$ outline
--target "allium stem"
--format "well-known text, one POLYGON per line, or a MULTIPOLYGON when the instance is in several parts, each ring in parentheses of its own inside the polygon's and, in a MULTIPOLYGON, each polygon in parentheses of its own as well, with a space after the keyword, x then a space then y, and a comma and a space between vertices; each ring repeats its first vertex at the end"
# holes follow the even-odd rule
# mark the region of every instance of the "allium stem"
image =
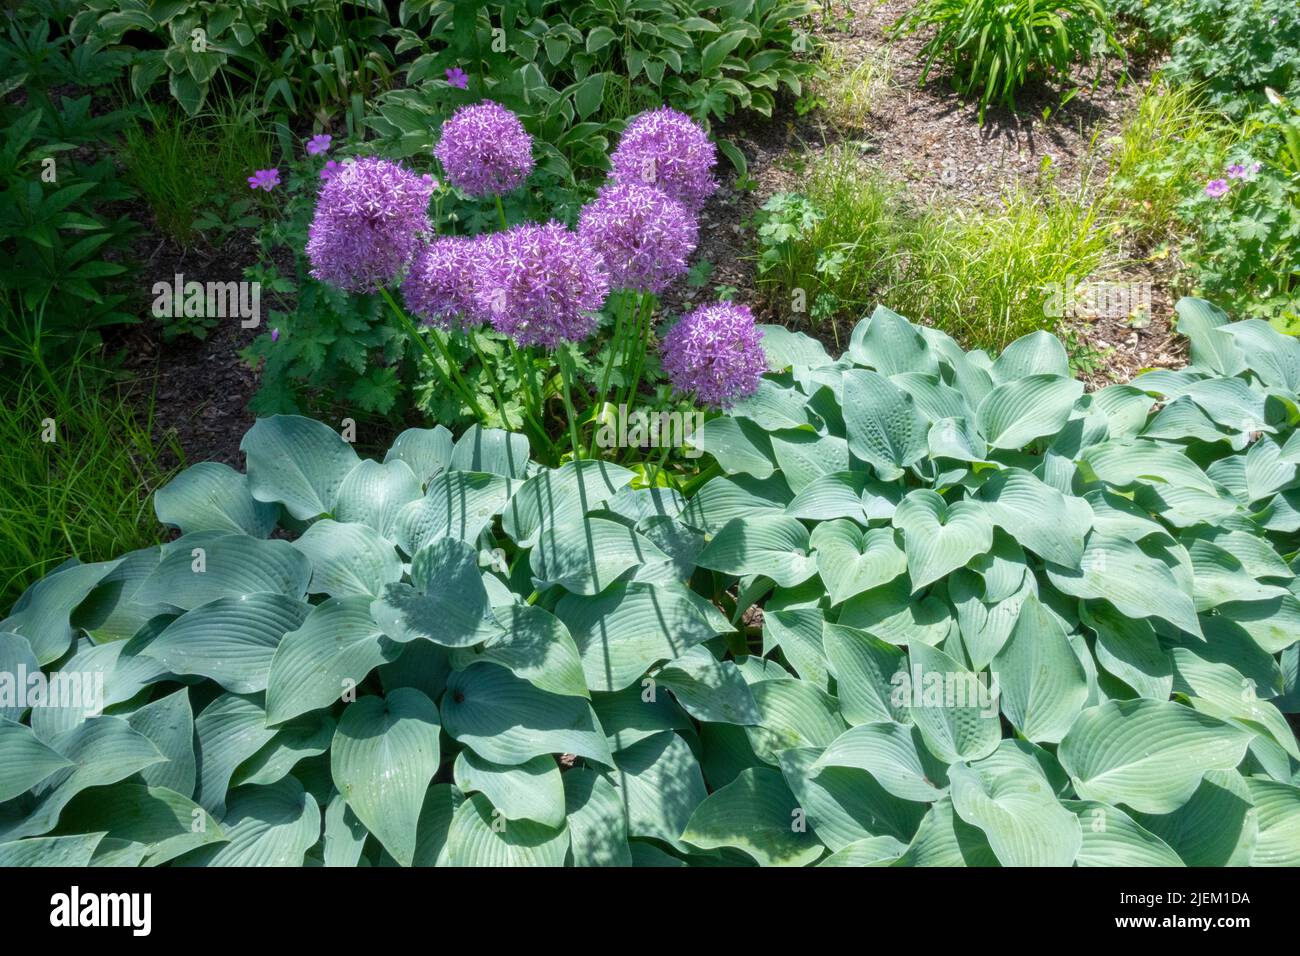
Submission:
POLYGON ((495 369, 490 366, 486 355, 482 349, 478 340, 479 333, 473 330, 466 330, 466 336, 489 382, 490 387, 496 402, 498 414, 504 429, 509 430, 509 424, 506 418, 505 403, 496 380, 495 369))
POLYGON ((633 355, 634 367, 633 377, 628 394, 628 402, 634 401, 642 374, 645 356, 648 349, 648 339, 652 323, 654 308, 657 303, 656 297, 649 293, 644 293, 641 298, 640 318, 638 324, 637 333, 633 341, 638 351, 633 355))
POLYGON ((494 194, 496 207, 498 212, 502 230, 509 230, 508 222, 504 210, 500 193, 494 194))
POLYGON ((556 350, 562 383, 562 393, 568 420, 570 439, 570 446, 575 459, 581 458, 581 444, 578 437, 577 419, 571 397, 572 389, 571 385, 572 371, 570 367, 571 359, 564 345, 556 350))
MULTIPOLYGON (((634 300, 632 293, 623 291, 620 306, 616 311, 614 331, 609 343, 609 354, 601 377, 600 386, 595 398, 595 409, 602 410, 606 400, 610 378, 616 355, 623 350, 623 338, 626 333, 627 318, 634 300)), ((599 426, 598 422, 593 422, 592 434, 588 448, 588 458, 595 457, 595 444, 599 426)))
POLYGON ((473 412, 477 420, 481 422, 485 419, 484 413, 473 395, 463 381, 451 356, 437 330, 432 330, 432 336, 448 365, 448 374, 444 375, 437 357, 415 325, 393 298, 387 288, 381 287, 380 292, 389 305, 391 310, 403 325, 410 336, 423 350, 447 385, 460 396, 473 412))

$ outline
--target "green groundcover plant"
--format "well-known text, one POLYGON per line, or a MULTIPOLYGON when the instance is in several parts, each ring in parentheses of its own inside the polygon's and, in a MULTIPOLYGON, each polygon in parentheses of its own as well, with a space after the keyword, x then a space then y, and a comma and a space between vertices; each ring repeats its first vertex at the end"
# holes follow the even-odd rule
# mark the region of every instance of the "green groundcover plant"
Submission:
POLYGON ((705 424, 702 444, 714 458, 698 491, 643 486, 635 473, 597 458, 540 467, 522 436, 474 426, 457 440, 442 427, 404 431, 382 461, 363 460, 328 426, 292 415, 260 419, 245 437, 246 474, 212 462, 189 468, 154 496, 158 517, 181 537, 104 563, 65 566, 32 587, 0 624, 3 674, 40 675, 48 700, 0 697, 0 863, 260 864, 1294 865, 1300 862, 1300 749, 1285 716, 1297 712, 1300 343, 1255 320, 1232 323, 1205 301, 1178 304, 1193 363, 1085 394, 1057 338, 1033 332, 993 359, 882 308, 856 326, 847 354, 833 360, 815 340, 771 326, 764 337, 771 369, 755 394, 705 424), (100 691, 93 715, 55 694, 76 680, 100 691))

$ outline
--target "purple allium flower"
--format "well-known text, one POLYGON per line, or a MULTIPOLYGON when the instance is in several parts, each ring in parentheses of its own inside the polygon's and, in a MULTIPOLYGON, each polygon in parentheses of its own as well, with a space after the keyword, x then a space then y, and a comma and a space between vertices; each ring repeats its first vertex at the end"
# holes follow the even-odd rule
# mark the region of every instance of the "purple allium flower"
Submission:
POLYGON ((272 343, 277 342, 280 335, 280 331, 278 327, 271 330, 270 336, 272 343))
POLYGON ((453 66, 445 70, 446 79, 449 85, 463 90, 468 88, 468 75, 458 66, 453 66))
POLYGON ((310 138, 306 144, 306 150, 309 155, 317 155, 326 152, 330 149, 332 138, 330 134, 317 134, 310 138))
POLYGON ((273 169, 258 170, 251 176, 246 179, 251 189, 262 189, 268 192, 280 184, 279 173, 278 169, 272 168, 273 169))
POLYGON ((1229 188, 1228 182, 1225 179, 1219 178, 1208 182, 1204 190, 1205 194, 1213 198, 1220 198, 1228 192, 1229 188))
POLYGON ((338 172, 345 165, 333 160, 328 160, 321 170, 319 175, 322 180, 328 180, 338 172))
POLYGON ((687 269, 687 261, 698 243, 698 226, 694 215, 684 205, 668 196, 659 188, 635 182, 621 182, 602 186, 594 200, 583 207, 577 231, 582 240, 604 260, 613 287, 658 293, 687 269))
POLYGON ((693 211, 698 211, 718 187, 711 174, 717 160, 715 147, 704 130, 684 114, 666 106, 639 115, 628 124, 611 158, 613 179, 618 182, 637 182, 655 185, 693 211))
POLYGON ((491 100, 458 109, 443 125, 440 139, 433 153, 442 164, 450 183, 469 195, 482 196, 508 192, 522 185, 533 169, 532 140, 515 114, 491 100))
POLYGON ((477 260, 472 285, 477 313, 490 319, 493 327, 522 345, 540 345, 553 349, 562 341, 580 341, 593 333, 597 320, 594 313, 600 309, 609 291, 609 277, 600 259, 579 236, 556 221, 542 225, 529 223, 483 237, 474 252, 477 260))
POLYGON ((414 173, 395 163, 375 157, 364 157, 341 165, 320 190, 306 246, 313 277, 348 291, 370 292, 399 278, 416 250, 420 233, 429 232, 428 203, 437 184, 431 176, 414 173))
POLYGON ((419 248, 401 288, 403 298, 409 309, 426 323, 448 330, 458 327, 468 328, 482 324, 485 318, 474 298, 473 287, 475 268, 481 254, 484 238, 452 237, 437 237, 419 248))
POLYGON ((757 390, 760 378, 767 368, 766 357, 761 345, 762 332, 758 329, 748 307, 725 301, 703 306, 686 315, 665 335, 660 347, 662 368, 679 392, 694 392, 698 400, 706 406, 724 409, 757 390))

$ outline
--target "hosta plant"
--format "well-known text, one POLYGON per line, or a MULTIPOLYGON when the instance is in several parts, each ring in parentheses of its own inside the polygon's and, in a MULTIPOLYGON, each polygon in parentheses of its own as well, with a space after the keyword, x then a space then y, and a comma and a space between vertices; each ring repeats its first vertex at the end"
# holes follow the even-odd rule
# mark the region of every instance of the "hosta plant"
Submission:
POLYGON ((541 468, 521 436, 474 427, 457 441, 443 428, 404 431, 382 462, 363 460, 327 426, 297 416, 261 419, 245 437, 246 474, 215 463, 192 467, 155 495, 156 513, 181 536, 102 564, 65 566, 32 587, 0 625, 4 671, 101 686, 102 713, 0 696, 0 863, 599 865, 1271 865, 1300 863, 1300 750, 1286 715, 1297 712, 1300 343, 1257 321, 1232 323, 1203 301, 1178 306, 1193 363, 1085 394, 1056 338, 1035 332, 993 358, 880 308, 855 328, 847 354, 833 360, 813 339, 770 327, 763 340, 771 368, 754 394, 706 424, 702 441, 714 459, 698 492, 642 487, 632 472, 596 458, 541 468))

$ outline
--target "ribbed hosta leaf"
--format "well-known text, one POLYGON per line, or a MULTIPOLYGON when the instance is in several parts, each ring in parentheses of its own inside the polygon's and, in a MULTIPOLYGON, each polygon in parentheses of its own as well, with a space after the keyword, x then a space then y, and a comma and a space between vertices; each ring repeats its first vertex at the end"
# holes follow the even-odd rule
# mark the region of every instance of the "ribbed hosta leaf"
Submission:
POLYGON ((0 631, 18 634, 28 642, 39 664, 46 665, 61 658, 74 645, 75 633, 70 621, 73 611, 91 592, 97 584, 118 566, 119 560, 89 564, 73 564, 64 566, 31 585, 16 602, 8 617, 0 621, 0 631))
POLYGON ((578 649, 564 623, 543 608, 532 605, 511 605, 496 607, 492 613, 505 632, 480 647, 453 652, 458 666, 462 668, 475 660, 497 663, 549 693, 589 697, 578 649))
POLYGON ((711 794, 695 809, 682 836, 682 841, 702 849, 737 848, 764 865, 803 866, 817 859, 825 849, 807 828, 802 809, 778 772, 767 768, 746 768, 735 780, 711 794))
POLYGON ((347 474, 339 488, 333 513, 338 522, 363 524, 390 541, 394 537, 397 517, 406 505, 423 497, 421 483, 405 461, 395 460, 381 464, 368 459, 362 461, 347 474))
POLYGON ((415 553, 411 566, 411 584, 398 583, 386 585, 382 595, 371 604, 370 613, 384 634, 396 641, 404 643, 419 639, 450 647, 465 647, 498 637, 502 632, 494 617, 477 563, 477 554, 473 547, 455 538, 440 538, 415 553))
POLYGON ((364 696, 347 706, 340 719, 331 750, 331 774, 336 787, 365 826, 400 864, 410 866, 414 857, 418 821, 427 788, 439 766, 439 713, 432 701, 415 689, 401 688, 390 692, 386 697, 364 696))
POLYGON ((507 820, 496 813, 484 794, 473 794, 456 809, 448 836, 449 863, 453 866, 477 867, 502 866, 556 867, 563 865, 569 844, 567 829, 548 827, 531 820, 507 820))
POLYGON ((680 839, 692 814, 707 796, 698 761, 684 740, 676 734, 666 731, 652 735, 621 751, 616 756, 617 768, 613 778, 623 801, 629 836, 654 838, 684 852, 688 849, 680 839))
POLYGON ((1083 711, 1061 742, 1058 754, 1062 767, 1070 774, 1080 798, 1122 805, 1138 811, 1157 814, 1173 812, 1190 798, 1207 770, 1232 768, 1242 760, 1250 735, 1216 719, 1179 704, 1141 699, 1129 701, 1114 701, 1083 711))
POLYGON ((204 866, 277 867, 301 866, 307 850, 318 841, 321 825, 319 805, 294 777, 289 776, 269 786, 247 786, 233 792, 222 825, 227 842, 204 847, 176 861, 176 865, 204 866))
POLYGON ((847 428, 849 448, 854 455, 871 465, 882 480, 891 481, 902 475, 903 469, 919 461, 926 454, 928 424, 918 410, 914 399, 878 373, 854 369, 843 373, 844 417, 847 428))
POLYGON ((315 594, 326 594, 336 598, 352 595, 367 595, 373 598, 381 594, 386 585, 401 580, 402 564, 391 543, 368 525, 356 523, 342 523, 323 518, 312 526, 292 544, 309 559, 313 570, 308 591, 315 594))
POLYGON ((1066 497, 1028 472, 1020 469, 1007 469, 999 472, 980 488, 980 497, 985 503, 985 511, 991 521, 1011 534, 1019 544, 1033 551, 1046 560, 1069 567, 1077 566, 1084 552, 1084 540, 1092 525, 1092 511, 1082 499, 1066 497))
POLYGON ((834 624, 825 624, 823 631, 823 641, 827 656, 835 676, 838 696, 843 717, 853 725, 900 719, 906 712, 906 708, 896 706, 892 698, 896 684, 895 675, 908 670, 906 653, 901 647, 882 641, 865 631, 834 624))
POLYGON ((623 524, 600 518, 585 518, 546 528, 538 534, 536 543, 530 553, 530 564, 535 583, 539 590, 556 584, 576 594, 597 595, 631 569, 649 563, 667 560, 667 556, 650 540, 623 524))
POLYGON ((154 494, 154 508, 160 522, 177 527, 184 533, 203 531, 219 531, 243 533, 260 538, 265 538, 276 525, 277 509, 274 504, 256 500, 251 493, 247 477, 224 464, 213 462, 202 462, 187 469, 154 494))
POLYGON ((810 540, 808 531, 798 520, 784 516, 761 516, 748 518, 734 518, 716 534, 696 559, 700 566, 738 576, 761 575, 770 578, 779 585, 788 587, 799 584, 816 572, 816 561, 810 554, 810 540))
POLYGON ((571 523, 604 506, 632 481, 634 473, 615 464, 597 460, 570 461, 556 470, 545 470, 524 482, 511 497, 502 514, 502 529, 522 548, 532 546, 543 527, 558 528, 571 523))
POLYGON ((509 496, 510 483, 500 476, 456 471, 444 471, 435 476, 429 483, 425 496, 404 506, 394 518, 392 528, 395 541, 407 555, 413 555, 424 546, 446 536, 472 542, 504 507, 509 496))
POLYGON ((29 727, 0 717, 0 804, 29 790, 59 769, 71 766, 70 761, 40 741, 29 727))
POLYGON ((1007 642, 993 659, 992 671, 998 675, 1001 710, 1024 738, 1039 743, 1058 743, 1069 729, 1089 697, 1086 675, 1059 621, 1031 594, 1023 601, 1018 619, 1007 642))
POLYGON ((758 724, 760 717, 752 693, 733 662, 717 660, 705 647, 696 646, 662 668, 655 679, 671 691, 682 707, 696 719, 705 722, 718 722, 742 725, 758 724))
POLYGON ((775 679, 758 681, 750 686, 760 715, 759 724, 745 728, 755 754, 767 763, 777 765, 781 750, 797 747, 826 747, 847 727, 839 715, 836 700, 810 683, 800 680, 775 679))
POLYGON ((998 385, 980 402, 977 412, 979 427, 992 448, 1018 449, 1041 437, 1056 434, 1065 423, 1074 403, 1084 391, 1082 382, 1057 375, 1036 374, 998 385))
POLYGON ((139 844, 144 848, 142 865, 159 865, 203 845, 222 842, 227 838, 216 821, 185 796, 165 788, 144 786, 128 782, 120 782, 112 786, 82 792, 69 803, 61 815, 59 829, 71 833, 104 832, 111 838, 139 844))
POLYGON ((184 610, 190 610, 222 598, 232 599, 262 593, 282 595, 300 600, 306 593, 312 572, 311 563, 306 556, 287 542, 278 540, 262 540, 242 535, 228 534, 192 548, 178 548, 165 555, 157 567, 141 585, 134 600, 144 603, 165 603, 184 610))
POLYGON ((887 528, 876 528, 864 531, 856 522, 841 519, 821 523, 814 530, 810 539, 819 572, 828 590, 832 604, 838 604, 857 594, 889 582, 907 570, 907 559, 895 540, 894 530, 887 528))
POLYGON ((914 592, 953 571, 968 564, 973 558, 986 552, 992 547, 992 524, 981 503, 963 501, 949 505, 939 494, 927 489, 919 489, 908 494, 900 503, 893 517, 894 526, 901 531, 907 559, 907 568, 914 592))
POLYGON ((532 820, 553 828, 560 828, 565 822, 565 795, 559 767, 551 755, 542 755, 515 766, 497 765, 478 757, 471 751, 462 751, 457 757, 454 768, 455 785, 464 793, 482 792, 506 820, 532 820))
POLYGON ((922 744, 919 732, 915 728, 892 722, 879 722, 864 724, 850 728, 827 747, 812 768, 815 773, 827 767, 850 767, 866 771, 886 790, 898 799, 928 803, 940 798, 947 790, 945 766, 933 758, 922 744))
POLYGON ((453 455, 454 437, 448 429, 441 425, 435 425, 432 429, 410 428, 399 434, 385 456, 384 463, 388 464, 399 460, 407 464, 419 482, 425 486, 436 473, 449 467, 453 455))
POLYGON ((931 753, 945 762, 972 761, 986 757, 997 748, 1000 735, 997 700, 993 693, 992 681, 985 675, 971 671, 942 651, 924 644, 911 644, 909 648, 910 668, 908 680, 897 687, 910 707, 910 714, 931 753))
POLYGON ((631 857, 627 835, 627 825, 618 791, 608 779, 586 768, 573 768, 562 775, 567 816, 566 821, 570 839, 573 864, 577 866, 631 866, 631 857))
POLYGON ((293 517, 304 520, 333 512, 341 482, 360 460, 351 446, 325 424, 302 417, 279 415, 257 421, 241 442, 240 449, 246 455, 249 486, 254 498, 262 502, 280 502, 293 517))
POLYGON ((1082 831, 1082 842, 1075 864, 1084 867, 1182 866, 1183 862, 1163 840, 1148 831, 1117 807, 1094 801, 1066 801, 1062 805, 1078 816, 1082 831))

